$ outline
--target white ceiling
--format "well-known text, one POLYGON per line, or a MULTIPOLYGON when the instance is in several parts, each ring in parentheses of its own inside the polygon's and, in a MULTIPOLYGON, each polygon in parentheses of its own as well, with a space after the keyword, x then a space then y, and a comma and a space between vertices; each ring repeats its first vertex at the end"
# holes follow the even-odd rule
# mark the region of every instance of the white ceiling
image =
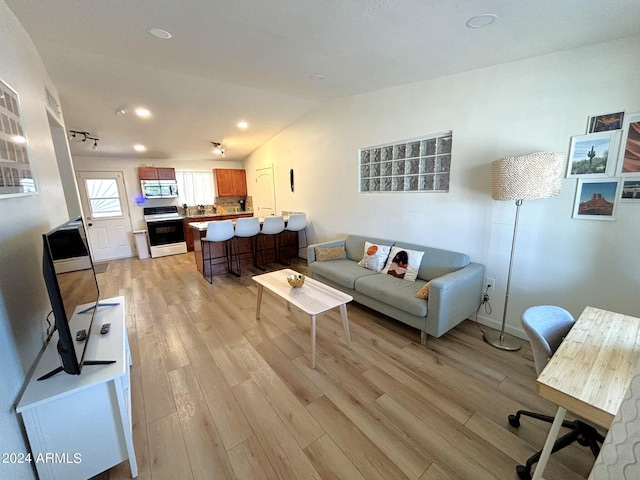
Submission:
MULTIPOLYGON (((240 160, 309 111, 335 98, 368 92, 585 45, 640 34, 640 1, 636 0, 260 0, 5 0, 29 33, 59 91, 67 129, 88 131, 101 139, 97 151, 87 143, 71 142, 71 154, 141 158, 202 159, 213 158, 210 141, 222 142, 226 149, 226 160, 240 160), (486 13, 498 15, 490 27, 472 30, 464 25, 471 16, 486 13), (174 36, 169 40, 156 39, 145 32, 152 26, 167 30, 174 36), (154 115, 148 120, 137 118, 131 110, 138 106, 146 106, 154 115), (135 154, 132 144, 143 143, 150 149, 143 155, 135 154), (235 125, 241 118, 249 122, 249 129, 241 131, 235 125), (125 107, 127 115, 115 115, 117 107, 125 107), (312 75, 323 75, 323 80, 310 80, 312 75)), ((587 65, 575 75, 597 75, 597 65, 587 65)))

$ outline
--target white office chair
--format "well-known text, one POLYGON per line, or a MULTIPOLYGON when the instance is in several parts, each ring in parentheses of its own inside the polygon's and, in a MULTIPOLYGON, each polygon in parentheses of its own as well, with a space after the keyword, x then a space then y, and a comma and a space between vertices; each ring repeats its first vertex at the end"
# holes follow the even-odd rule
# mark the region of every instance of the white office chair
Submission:
POLYGON ((272 216, 268 217, 265 217, 263 223, 261 231, 258 240, 259 249, 262 254, 262 267, 258 266, 262 271, 266 270, 266 264, 264 251, 265 251, 264 241, 270 236, 274 238, 274 248, 276 259, 276 261, 280 261, 280 256, 279 247, 281 239, 281 234, 285 228, 284 217, 280 216, 272 216))
POLYGON ((257 267, 256 246, 257 235, 260 233, 260 223, 258 217, 241 217, 236 220, 235 229, 235 233, 233 243, 235 254, 232 249, 232 256, 235 255, 237 271, 231 272, 239 276, 241 275, 240 255, 238 241, 239 238, 249 238, 251 245, 251 253, 254 266, 257 267))
MULTIPOLYGON (((305 239, 305 246, 299 246, 299 248, 303 248, 307 246, 306 228, 307 224, 306 213, 295 213, 290 215, 286 226, 285 231, 294 232, 303 232, 305 239)), ((289 251, 292 244, 286 245, 281 245, 281 248, 285 247, 285 250, 287 254, 287 261, 283 263, 288 265, 290 262, 290 258, 289 251)))
MULTIPOLYGON (((538 377, 546 365, 572 327, 575 321, 571 314, 561 307, 545 305, 530 307, 523 313, 522 324, 531 344, 536 370, 538 377)), ((590 447, 596 457, 605 438, 592 426, 580 420, 563 421, 563 427, 570 429, 568 433, 556 440, 552 452, 553 453, 577 441, 581 445, 590 447)), ((548 423, 553 423, 554 417, 534 412, 520 410, 514 415, 509 415, 508 419, 510 425, 516 428, 520 427, 520 417, 525 416, 544 421, 548 423)), ((531 467, 537 463, 541 455, 541 450, 528 459, 525 465, 517 465, 516 470, 518 477, 522 480, 531 480, 531 467)))
POLYGON ((211 284, 212 283, 213 271, 213 259, 226 258, 226 272, 231 271, 231 250, 229 244, 230 240, 234 237, 234 228, 231 220, 224 220, 222 221, 213 221, 208 223, 205 237, 201 238, 201 247, 204 258, 205 246, 206 246, 209 259, 209 276, 205 276, 211 284), (213 257, 211 253, 213 243, 223 243, 224 255, 213 257))

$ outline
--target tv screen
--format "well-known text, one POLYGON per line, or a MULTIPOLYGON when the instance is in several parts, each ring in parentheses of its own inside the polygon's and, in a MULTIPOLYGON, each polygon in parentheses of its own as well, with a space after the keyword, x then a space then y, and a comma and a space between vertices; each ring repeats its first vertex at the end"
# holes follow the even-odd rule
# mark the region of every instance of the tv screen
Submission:
POLYGON ((43 379, 61 371, 76 375, 80 374, 84 360, 84 355, 100 294, 82 219, 80 218, 65 223, 43 235, 43 273, 55 320, 55 326, 58 333, 57 348, 61 362, 61 367, 38 379, 43 379), (74 314, 88 317, 80 325, 89 325, 85 329, 87 333, 86 339, 80 342, 75 340, 76 332, 72 331, 69 322, 74 314))

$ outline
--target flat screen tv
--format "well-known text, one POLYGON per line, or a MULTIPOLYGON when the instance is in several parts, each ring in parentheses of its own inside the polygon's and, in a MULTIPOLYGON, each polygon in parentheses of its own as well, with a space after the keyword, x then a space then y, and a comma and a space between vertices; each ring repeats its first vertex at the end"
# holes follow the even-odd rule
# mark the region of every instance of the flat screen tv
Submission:
POLYGON ((43 274, 55 321, 55 328, 58 333, 57 349, 62 365, 37 380, 42 380, 63 371, 69 374, 79 375, 84 364, 94 363, 85 360, 84 356, 100 295, 99 289, 82 219, 78 218, 67 222, 43 235, 43 274), (81 304, 83 309, 77 311, 76 315, 85 315, 89 317, 81 324, 88 325, 85 341, 75 341, 76 332, 72 332, 69 323, 74 313, 81 304))

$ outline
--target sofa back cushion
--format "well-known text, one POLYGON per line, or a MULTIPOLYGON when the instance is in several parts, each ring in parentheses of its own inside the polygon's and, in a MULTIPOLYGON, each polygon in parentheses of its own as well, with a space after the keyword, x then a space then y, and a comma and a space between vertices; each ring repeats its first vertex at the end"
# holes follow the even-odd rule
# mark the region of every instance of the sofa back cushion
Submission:
POLYGON ((418 278, 426 281, 460 269, 466 266, 470 263, 470 256, 457 252, 422 246, 414 244, 402 242, 395 242, 393 246, 405 249, 425 251, 418 272, 418 278))
POLYGON ((348 260, 349 259, 358 262, 362 259, 365 251, 365 242, 392 247, 394 241, 385 240, 367 236, 353 235, 348 235, 345 240, 345 247, 348 260))

